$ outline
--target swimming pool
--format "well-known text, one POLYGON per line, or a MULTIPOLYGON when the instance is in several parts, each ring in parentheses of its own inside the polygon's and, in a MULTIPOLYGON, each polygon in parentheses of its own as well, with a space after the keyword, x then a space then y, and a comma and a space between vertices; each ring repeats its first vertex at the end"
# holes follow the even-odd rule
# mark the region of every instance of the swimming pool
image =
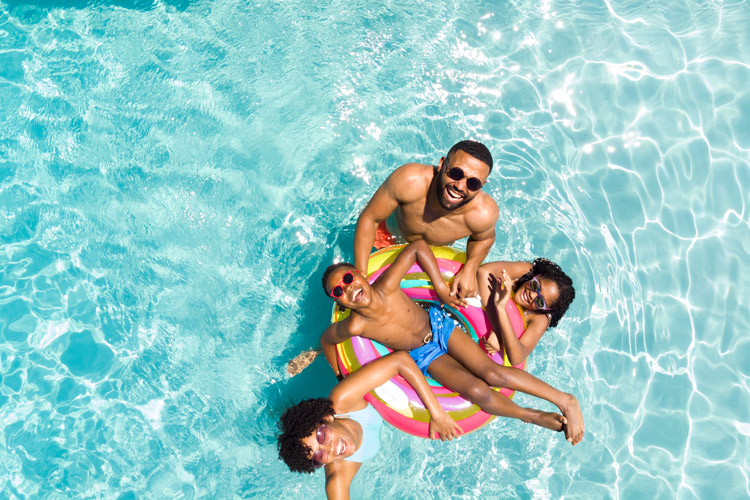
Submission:
MULTIPOLYGON (((468 136, 487 143, 497 163, 487 187, 502 209, 491 259, 553 258, 575 281, 578 297, 558 328, 548 333, 530 359, 529 372, 580 397, 588 435, 575 449, 548 431, 505 420, 448 444, 421 440, 385 428, 383 452, 352 485, 352 498, 747 498, 750 494, 750 357, 748 285, 750 242, 750 8, 746 2, 391 2, 200 1, 28 2, 0 0, 0 340, 0 498, 180 498, 322 498, 322 475, 294 476, 275 458, 275 421, 285 406, 302 398, 326 394, 335 381, 320 361, 294 380, 285 377, 285 361, 313 345, 329 319, 330 303, 319 287, 322 270, 335 259, 351 259, 354 223, 365 202, 392 169, 408 161, 435 163, 453 143, 468 136)), ((550 408, 518 395, 517 403, 550 408)))

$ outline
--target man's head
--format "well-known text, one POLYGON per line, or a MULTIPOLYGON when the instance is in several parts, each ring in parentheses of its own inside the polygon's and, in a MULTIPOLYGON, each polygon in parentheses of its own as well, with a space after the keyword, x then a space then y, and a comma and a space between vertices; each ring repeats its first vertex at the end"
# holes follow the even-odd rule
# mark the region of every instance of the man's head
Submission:
POLYGON ((360 274, 352 264, 343 262, 331 265, 323 272, 322 282, 323 288, 327 295, 335 300, 342 307, 356 309, 360 307, 368 305, 371 297, 369 284, 366 278, 360 274))
POLYGON ((294 406, 287 409, 282 416, 279 423, 281 433, 278 437, 278 444, 279 456, 293 472, 312 473, 315 469, 312 459, 313 449, 303 441, 314 435, 320 426, 329 422, 335 414, 332 401, 324 398, 305 400, 294 406))
POLYGON ((454 145, 449 151, 446 157, 440 159, 439 170, 436 186, 438 200, 443 209, 453 211, 465 205, 477 196, 492 171, 493 161, 490 151, 482 144, 476 141, 466 140, 454 145))

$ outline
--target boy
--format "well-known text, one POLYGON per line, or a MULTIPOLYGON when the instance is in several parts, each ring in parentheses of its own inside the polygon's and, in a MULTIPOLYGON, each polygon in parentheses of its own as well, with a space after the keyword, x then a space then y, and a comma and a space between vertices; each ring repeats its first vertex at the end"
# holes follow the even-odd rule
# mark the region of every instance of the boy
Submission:
POLYGON ((522 370, 495 364, 441 307, 432 306, 429 314, 401 291, 400 281, 416 261, 430 278, 440 300, 454 307, 464 305, 464 301, 450 294, 450 289, 442 279, 433 253, 424 240, 417 240, 404 248, 391 266, 371 286, 352 264, 342 263, 331 265, 323 274, 323 288, 342 307, 351 309, 351 314, 343 320, 329 326, 321 336, 322 351, 338 377, 340 373, 336 360, 335 345, 353 336, 362 336, 376 341, 394 350, 407 350, 423 372, 491 414, 515 418, 557 431, 564 430, 568 441, 575 445, 584 437, 584 422, 577 399, 572 395, 561 392, 522 370), (520 407, 508 398, 491 389, 491 387, 505 387, 548 400, 559 408, 563 415, 520 407))

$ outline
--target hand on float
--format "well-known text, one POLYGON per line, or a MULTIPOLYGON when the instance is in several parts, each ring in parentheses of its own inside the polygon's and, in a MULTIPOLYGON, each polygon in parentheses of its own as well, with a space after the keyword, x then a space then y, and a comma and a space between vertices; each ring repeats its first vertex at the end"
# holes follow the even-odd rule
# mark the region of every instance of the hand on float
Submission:
POLYGON ((430 416, 429 435, 431 439, 436 439, 439 437, 442 441, 451 440, 455 437, 458 437, 463 431, 459 424, 454 421, 446 412, 443 411, 439 414, 430 416))
POLYGON ((447 285, 443 284, 444 285, 436 287, 436 292, 441 302, 450 306, 456 309, 467 306, 467 301, 454 295, 453 295, 447 285))

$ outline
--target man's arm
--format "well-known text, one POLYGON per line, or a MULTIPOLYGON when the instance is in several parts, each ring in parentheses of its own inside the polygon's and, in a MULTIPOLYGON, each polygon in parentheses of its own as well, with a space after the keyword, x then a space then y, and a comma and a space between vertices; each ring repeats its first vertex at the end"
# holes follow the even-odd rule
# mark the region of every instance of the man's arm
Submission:
POLYGON ((392 186, 398 179, 397 170, 379 187, 359 217, 355 232, 354 244, 355 264, 356 268, 366 275, 368 268, 369 256, 375 240, 375 236, 378 225, 388 217, 398 206, 398 200, 392 186))
POLYGON ((467 257, 466 262, 462 268, 455 276, 451 288, 451 295, 463 298, 474 297, 478 294, 477 279, 477 272, 481 264, 488 254, 496 239, 495 227, 499 214, 497 204, 488 196, 484 202, 478 217, 472 216, 475 222, 472 232, 468 240, 466 250, 467 257))

